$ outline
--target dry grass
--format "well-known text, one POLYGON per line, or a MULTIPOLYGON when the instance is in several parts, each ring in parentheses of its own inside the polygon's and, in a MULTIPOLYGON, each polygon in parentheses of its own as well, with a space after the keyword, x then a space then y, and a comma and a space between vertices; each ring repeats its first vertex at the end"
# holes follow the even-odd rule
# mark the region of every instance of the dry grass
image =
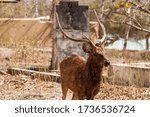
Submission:
POLYGON ((2 99, 11 100, 9 99, 15 100, 20 99, 18 100, 35 99, 60 99, 60 89, 56 87, 60 87, 60 84, 55 83, 51 82, 42 81, 37 79, 34 79, 34 80, 27 76, 23 75, 12 76, 8 74, 9 75, 0 76, 0 82, 1 80, 0 87, 0 99, 2 99))
MULTIPOLYGON (((9 99, 18 100, 16 99, 23 100, 60 100, 62 95, 61 92, 61 85, 57 83, 51 82, 43 81, 36 79, 34 79, 34 80, 27 76, 23 75, 12 76, 8 74, 6 75, 0 76, 0 99, 4 100, 11 100, 9 99)), ((145 88, 131 87, 123 86, 111 85, 104 83, 106 84, 102 84, 101 87, 99 94, 94 98, 97 100, 109 100, 107 99, 116 100, 139 100, 150 99, 150 88, 145 88)), ((73 93, 69 92, 69 97, 68 95, 67 99, 71 99, 72 94, 73 93)))
POLYGON ((99 94, 96 97, 96 99, 100 99, 115 100, 145 100, 150 99, 150 88, 142 88, 136 87, 122 86, 116 85, 102 84, 101 86, 101 90, 99 94))
POLYGON ((42 47, 40 48, 36 46, 33 46, 21 44, 22 45, 17 45, 9 47, 8 46, 4 47, 6 46, 0 48, 0 58, 1 62, 0 63, 1 67, 7 68, 11 66, 12 67, 28 67, 36 65, 42 65, 46 66, 50 65, 51 59, 51 49, 47 48, 42 48, 42 47))

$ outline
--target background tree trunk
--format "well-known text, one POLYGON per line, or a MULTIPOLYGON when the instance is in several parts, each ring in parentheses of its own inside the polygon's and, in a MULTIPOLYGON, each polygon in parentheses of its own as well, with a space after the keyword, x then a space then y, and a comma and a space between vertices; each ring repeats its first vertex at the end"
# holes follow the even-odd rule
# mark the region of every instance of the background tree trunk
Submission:
POLYGON ((145 36, 146 40, 146 50, 149 50, 149 41, 150 33, 145 36))
MULTIPOLYGON (((123 50, 126 50, 127 46, 127 40, 129 39, 129 35, 131 27, 132 26, 127 26, 125 30, 125 34, 124 43, 123 50)), ((130 17, 131 13, 131 8, 129 8, 128 7, 127 12, 129 15, 130 17)), ((132 21, 128 22, 131 23, 131 22, 132 21)))
POLYGON ((38 9, 38 0, 33 1, 35 2, 35 17, 38 17, 39 16, 38 9))
POLYGON ((123 50, 126 50, 127 46, 127 42, 129 38, 129 34, 130 32, 131 26, 127 26, 126 28, 125 35, 124 43, 123 50))
POLYGON ((53 8, 52 15, 53 29, 53 41, 52 54, 52 59, 51 63, 52 61, 51 65, 51 69, 56 70, 57 70, 59 65, 58 64, 57 48, 57 39, 55 33, 56 35, 55 29, 56 31, 56 21, 55 17, 56 7, 56 0, 53 0, 52 6, 53 4, 52 8, 53 6, 52 10, 53 8))
POLYGON ((28 17, 28 7, 29 3, 28 5, 28 0, 24 0, 24 18, 28 17))

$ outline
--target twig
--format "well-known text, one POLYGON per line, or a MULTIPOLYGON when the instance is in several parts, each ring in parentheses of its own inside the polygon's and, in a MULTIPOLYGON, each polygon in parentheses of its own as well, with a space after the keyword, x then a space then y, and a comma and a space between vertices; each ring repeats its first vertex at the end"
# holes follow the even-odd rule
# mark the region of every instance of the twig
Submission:
POLYGON ((128 25, 134 28, 136 28, 136 29, 141 31, 150 33, 150 30, 145 29, 137 26, 128 22, 123 22, 123 23, 128 25))
POLYGON ((146 9, 141 6, 140 6, 135 3, 130 1, 130 3, 134 6, 139 10, 144 12, 148 14, 150 14, 150 11, 146 9))

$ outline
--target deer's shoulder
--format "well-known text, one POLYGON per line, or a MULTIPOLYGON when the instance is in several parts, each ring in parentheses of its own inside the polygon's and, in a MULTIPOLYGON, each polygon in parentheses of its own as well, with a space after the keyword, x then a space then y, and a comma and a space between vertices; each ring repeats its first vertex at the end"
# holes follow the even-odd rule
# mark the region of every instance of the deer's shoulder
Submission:
POLYGON ((86 59, 84 57, 74 54, 73 55, 66 57, 60 64, 60 66, 66 66, 67 65, 72 66, 76 66, 81 65, 86 63, 86 59))

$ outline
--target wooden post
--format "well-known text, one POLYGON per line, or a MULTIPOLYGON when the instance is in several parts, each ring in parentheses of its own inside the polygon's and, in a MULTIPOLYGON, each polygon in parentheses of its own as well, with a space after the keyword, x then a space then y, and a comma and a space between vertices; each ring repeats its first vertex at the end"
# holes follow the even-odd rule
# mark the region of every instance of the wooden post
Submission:
POLYGON ((53 30, 53 39, 52 44, 53 42, 52 47, 52 63, 50 64, 52 64, 51 68, 52 66, 52 70, 57 70, 58 68, 58 62, 57 49, 57 44, 56 31, 56 21, 55 17, 56 7, 56 0, 53 0, 53 4, 52 2, 53 6, 53 11, 51 12, 53 12, 52 16, 53 30))

